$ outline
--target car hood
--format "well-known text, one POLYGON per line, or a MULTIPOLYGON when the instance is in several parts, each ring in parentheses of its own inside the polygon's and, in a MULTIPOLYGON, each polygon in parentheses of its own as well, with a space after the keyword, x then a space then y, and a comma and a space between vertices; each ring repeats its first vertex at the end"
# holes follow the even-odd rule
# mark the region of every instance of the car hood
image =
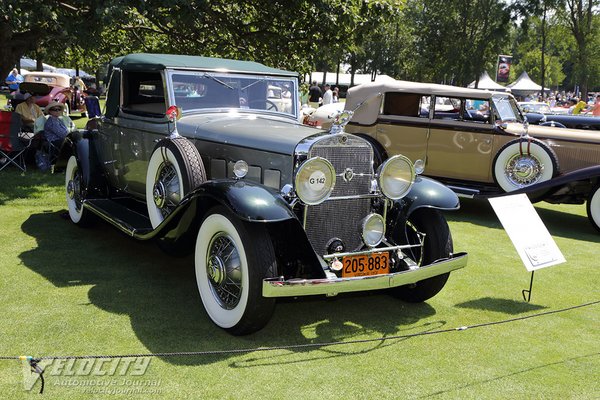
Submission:
POLYGON ((294 121, 280 118, 240 112, 230 112, 228 113, 215 113, 195 114, 182 117, 177 124, 178 132, 183 136, 190 138, 197 138, 213 142, 233 145, 248 148, 289 155, 293 155, 296 147, 301 141, 310 136, 322 134, 326 131, 305 126, 294 121))
MULTIPOLYGON (((589 130, 574 129, 546 126, 542 126, 530 124, 527 133, 533 137, 564 140, 600 144, 600 136, 597 131, 589 130)), ((509 123, 505 131, 510 134, 517 136, 520 136, 524 131, 523 124, 517 123, 509 123)))

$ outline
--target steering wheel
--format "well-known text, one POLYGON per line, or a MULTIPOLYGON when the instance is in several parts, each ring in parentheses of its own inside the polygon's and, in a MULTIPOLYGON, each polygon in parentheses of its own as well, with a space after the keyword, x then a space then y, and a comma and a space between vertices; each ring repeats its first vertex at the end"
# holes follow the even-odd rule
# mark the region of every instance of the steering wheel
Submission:
POLYGON ((267 106, 263 109, 270 111, 278 111, 276 104, 269 100, 256 99, 254 100, 250 100, 247 105, 251 108, 255 108, 251 106, 254 104, 257 105, 265 104, 267 106))

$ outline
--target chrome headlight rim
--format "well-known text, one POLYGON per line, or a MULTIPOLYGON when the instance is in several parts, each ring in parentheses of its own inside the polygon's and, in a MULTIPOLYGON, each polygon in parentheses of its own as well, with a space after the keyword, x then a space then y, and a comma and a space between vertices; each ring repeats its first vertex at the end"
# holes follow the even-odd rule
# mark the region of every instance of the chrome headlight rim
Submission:
POLYGON ((361 236, 364 244, 371 248, 378 246, 385 238, 385 221, 383 217, 379 214, 375 213, 370 213, 363 219, 362 224, 361 236), (375 240, 373 240, 372 232, 379 232, 379 237, 375 237, 375 240), (374 228, 377 226, 373 223, 380 225, 381 229, 377 231, 374 228))
POLYGON ((380 166, 377 173, 377 181, 380 191, 388 198, 392 200, 398 200, 404 197, 410 190, 415 182, 416 176, 415 167, 409 158, 403 155, 395 155, 384 161, 380 166), (388 169, 392 168, 396 163, 403 163, 406 167, 406 172, 408 172, 410 176, 406 181, 408 183, 403 190, 396 192, 391 191, 386 182, 384 181, 387 176, 388 169))
POLYGON ((297 197, 306 205, 316 205, 325 201, 329 198, 335 187, 336 181, 336 177, 335 170, 332 164, 325 158, 316 156, 304 161, 296 171, 294 178, 294 189, 297 197), (307 197, 303 188, 305 187, 306 181, 299 181, 302 177, 307 169, 313 167, 318 164, 324 168, 320 170, 318 169, 314 172, 318 171, 322 172, 325 177, 325 183, 330 182, 329 187, 325 188, 320 195, 313 198, 307 197))

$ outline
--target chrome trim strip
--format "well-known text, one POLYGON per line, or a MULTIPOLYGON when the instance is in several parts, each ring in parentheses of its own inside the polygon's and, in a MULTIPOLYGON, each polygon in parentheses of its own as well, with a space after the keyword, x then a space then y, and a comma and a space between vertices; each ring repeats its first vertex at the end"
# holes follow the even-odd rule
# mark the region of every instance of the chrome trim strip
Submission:
POLYGON ((384 289, 410 284, 459 269, 466 266, 468 257, 467 253, 458 253, 448 259, 415 269, 390 274, 348 278, 320 279, 297 279, 285 280, 281 277, 264 279, 262 293, 264 297, 287 297, 313 295, 335 295, 340 293, 384 289))
POLYGON ((82 207, 84 207, 88 210, 92 212, 107 222, 111 223, 124 233, 132 237, 135 237, 137 232, 135 228, 132 227, 126 223, 106 213, 92 204, 84 200, 82 207))

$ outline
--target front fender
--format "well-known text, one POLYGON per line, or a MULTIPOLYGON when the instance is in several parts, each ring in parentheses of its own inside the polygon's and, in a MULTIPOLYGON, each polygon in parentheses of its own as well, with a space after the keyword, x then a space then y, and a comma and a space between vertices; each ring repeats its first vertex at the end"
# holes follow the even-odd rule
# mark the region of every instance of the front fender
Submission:
POLYGON ((249 181, 217 180, 207 182, 196 189, 189 194, 190 197, 197 197, 199 202, 202 203, 209 199, 225 206, 241 219, 250 222, 271 222, 287 220, 295 217, 289 205, 278 192, 260 184, 249 181))
POLYGON ((442 210, 456 210, 460 208, 460 204, 458 196, 450 189, 438 181, 422 176, 417 176, 415 183, 408 194, 402 199, 395 201, 390 213, 389 223, 393 226, 406 223, 410 215, 416 210, 420 208, 430 208, 442 210))
POLYGON ((155 237, 182 254, 187 254, 193 247, 199 227, 210 209, 219 205, 224 206, 240 219, 247 222, 264 223, 279 223, 297 219, 290 207, 280 194, 274 190, 250 181, 236 181, 223 179, 206 182, 191 192, 183 199, 178 207, 149 237, 155 237))

